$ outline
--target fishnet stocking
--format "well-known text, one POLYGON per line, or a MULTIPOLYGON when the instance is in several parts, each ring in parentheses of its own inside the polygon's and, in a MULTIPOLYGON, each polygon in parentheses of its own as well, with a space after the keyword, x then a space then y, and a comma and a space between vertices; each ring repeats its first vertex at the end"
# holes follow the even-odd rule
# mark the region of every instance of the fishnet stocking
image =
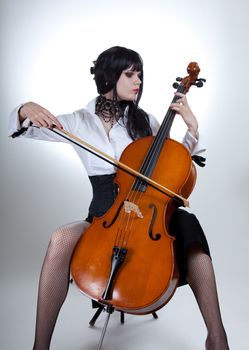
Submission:
POLYGON ((59 228, 54 232, 50 241, 41 271, 38 296, 36 326, 35 341, 33 350, 48 350, 55 325, 60 309, 66 297, 68 291, 70 270, 69 270, 71 257, 75 246, 80 237, 89 224, 86 222, 80 221, 59 228))
POLYGON ((187 274, 188 282, 195 296, 207 328, 208 334, 206 342, 206 350, 229 350, 229 348, 225 331, 222 321, 220 311, 216 286, 215 277, 211 260, 209 256, 205 254, 199 244, 194 244, 190 246, 187 255, 187 274))
MULTIPOLYGON (((85 222, 81 221, 58 228, 53 234, 45 257, 40 277, 38 298, 35 340, 33 350, 48 350, 55 325, 60 309, 67 295, 69 282, 69 267, 72 254, 75 246, 82 234, 89 224, 85 222)), ((221 317, 213 268, 211 260, 202 250, 201 245, 192 245, 189 249, 187 255, 188 282, 195 296, 206 325, 208 333, 206 344, 206 350, 229 350, 226 334, 223 325, 221 317)))

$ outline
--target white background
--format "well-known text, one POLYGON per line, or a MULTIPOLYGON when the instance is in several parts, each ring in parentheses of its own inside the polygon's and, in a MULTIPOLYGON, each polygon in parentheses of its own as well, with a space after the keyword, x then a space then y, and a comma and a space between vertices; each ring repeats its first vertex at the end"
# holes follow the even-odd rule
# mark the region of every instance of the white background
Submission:
MULTIPOLYGON (((249 345, 248 330, 249 296, 248 275, 248 200, 249 188, 248 131, 249 127, 247 85, 248 87, 249 37, 248 20, 249 6, 247 0, 232 2, 221 0, 199 1, 195 0, 111 1, 62 0, 58 1, 4 0, 1 4, 1 186, 1 281, 3 291, 0 334, 0 348, 6 350, 31 348, 33 339, 36 301, 36 287, 43 257, 52 230, 62 224, 85 217, 91 196, 91 189, 85 172, 70 146, 23 139, 15 140, 7 139, 7 122, 10 111, 21 102, 33 100, 56 114, 71 112, 84 106, 97 94, 89 69, 99 53, 114 45, 126 46, 139 52, 143 58, 145 71, 144 92, 140 105, 153 114, 161 121, 173 96, 172 84, 177 76, 185 76, 189 61, 197 61, 201 69, 200 77, 206 78, 207 82, 202 89, 192 88, 188 95, 191 106, 198 118, 208 151, 206 168, 198 168, 198 182, 190 201, 191 209, 198 217, 208 238, 215 268, 223 317, 232 350, 246 350, 249 345)), ((133 317, 120 331, 118 339, 116 330, 118 322, 114 322, 106 341, 108 349, 114 349, 118 342, 120 350, 128 348, 117 339, 129 340, 129 349, 150 349, 153 343, 157 349, 204 349, 205 328, 188 286, 178 290, 174 298, 159 314, 159 320, 148 324, 147 318, 133 317), (137 334, 133 334, 130 322, 135 325, 137 334)), ((100 330, 89 333, 87 322, 91 315, 90 303, 72 287, 56 330, 53 345, 53 349, 94 349, 100 330), (84 303, 84 311, 79 311, 84 303)), ((182 123, 178 117, 172 133, 179 140, 184 131, 182 123)))

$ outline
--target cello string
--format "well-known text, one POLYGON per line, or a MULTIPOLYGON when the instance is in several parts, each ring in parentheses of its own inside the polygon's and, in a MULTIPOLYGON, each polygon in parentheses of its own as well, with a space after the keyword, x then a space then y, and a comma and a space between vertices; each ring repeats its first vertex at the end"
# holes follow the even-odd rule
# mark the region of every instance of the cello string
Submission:
MULTIPOLYGON (((132 224, 133 219, 132 210, 130 213, 125 211, 124 204, 121 210, 121 213, 118 218, 119 223, 115 241, 115 243, 117 243, 123 247, 124 247, 125 242, 128 242, 127 231, 129 231, 132 224)), ((132 186, 126 198, 126 200, 133 203, 135 202, 135 198, 136 196, 140 196, 140 192, 132 190, 132 186)))
MULTIPOLYGON (((151 161, 154 157, 154 154, 159 147, 164 141, 166 139, 176 113, 173 109, 169 109, 162 123, 157 135, 156 134, 155 140, 152 145, 148 153, 150 153, 146 158, 144 163, 141 168, 141 170, 146 169, 146 171, 142 173, 145 174, 150 165, 151 161)), ((176 92, 184 92, 184 87, 180 84, 176 92)), ((174 96, 172 103, 176 102, 179 98, 178 96, 174 96)))
MULTIPOLYGON (((163 143, 166 139, 175 116, 176 112, 171 109, 169 109, 155 138, 148 152, 144 162, 141 167, 141 173, 149 177, 148 171, 151 171, 151 165, 155 157, 155 153, 159 153, 157 156, 159 158, 160 151, 163 143)), ((131 228, 134 222, 134 215, 132 212, 127 215, 125 212, 124 208, 122 208, 122 214, 119 218, 121 228, 123 226, 122 222, 126 221, 126 227, 120 231, 125 233, 121 233, 118 240, 118 235, 116 241, 122 242, 122 247, 125 243, 127 244, 130 234, 127 235, 127 232, 131 232, 131 228), (126 220, 124 219, 128 216, 128 218, 126 220)), ((132 203, 138 205, 141 199, 143 193, 142 188, 144 185, 144 181, 138 179, 134 179, 132 186, 128 193, 127 198, 131 197, 132 203), (136 184, 138 188, 136 190, 132 190, 136 184)), ((184 92, 185 87, 180 84, 176 92, 184 92)), ((178 96, 174 96, 172 103, 176 102, 179 98, 178 96)))
MULTIPOLYGON (((150 175, 152 175, 147 173, 151 170, 151 165, 154 160, 155 156, 155 154, 163 143, 165 139, 165 135, 166 133, 165 129, 171 124, 171 120, 174 116, 175 113, 172 111, 170 111, 166 122, 162 124, 162 128, 160 128, 158 134, 155 138, 150 148, 147 156, 141 168, 141 172, 142 174, 146 174, 146 176, 150 175)), ((137 190, 141 192, 142 190, 142 186, 144 185, 144 181, 142 180, 136 179, 134 182, 134 188, 136 183, 138 183, 137 188, 137 190)))
MULTIPOLYGON (((149 170, 151 166, 151 162, 155 159, 155 153, 158 152, 157 158, 158 157, 159 157, 161 147, 166 138, 172 124, 174 117, 176 113, 173 109, 169 109, 155 138, 149 150, 146 158, 140 169, 141 173, 145 175, 146 174, 148 178, 152 174, 149 174, 149 170)), ((180 98, 178 96, 174 96, 172 103, 176 101, 180 98)), ((181 92, 180 90, 182 90, 180 85, 176 91, 181 92)), ((140 185, 144 183, 140 181, 140 185)), ((140 188, 141 190, 141 186, 139 186, 140 188)))
MULTIPOLYGON (((166 138, 166 133, 168 133, 169 128, 172 123, 174 117, 176 113, 172 110, 169 110, 163 122, 158 134, 149 150, 148 154, 143 165, 142 165, 141 169, 146 169, 142 173, 146 174, 151 165, 152 161, 154 158, 154 154, 158 149, 158 145, 160 146, 166 138)), ((125 226, 121 231, 124 233, 120 235, 119 243, 122 238, 122 246, 128 241, 129 237, 129 232, 131 232, 131 228, 134 221, 134 215, 131 214, 127 216, 124 210, 122 210, 123 215, 121 215, 120 220, 120 225, 122 228, 124 220, 126 223, 126 228, 125 226), (127 218, 126 221, 125 217, 127 218)), ((135 180, 137 181, 133 181, 133 184, 128 194, 127 198, 131 197, 130 200, 133 203, 138 205, 140 201, 143 191, 142 193, 141 189, 144 184, 144 182, 138 179, 135 180), (137 190, 132 190, 137 182, 138 182, 137 190)), ((175 96, 172 102, 174 102, 180 97, 175 96)))
MULTIPOLYGON (((169 109, 155 138, 150 148, 147 156, 140 170, 142 174, 146 174, 147 178, 148 177, 152 174, 147 173, 150 171, 151 164, 154 159, 155 155, 159 148, 159 155, 162 146, 161 146, 166 139, 169 131, 174 119, 176 113, 173 109, 169 109)), ((184 92, 185 87, 181 85, 180 84, 176 92, 184 92)), ((142 181, 136 180, 139 181, 138 190, 141 190, 141 186, 143 186, 144 182, 142 181)), ((179 98, 178 96, 174 96, 172 103, 176 102, 179 98)))

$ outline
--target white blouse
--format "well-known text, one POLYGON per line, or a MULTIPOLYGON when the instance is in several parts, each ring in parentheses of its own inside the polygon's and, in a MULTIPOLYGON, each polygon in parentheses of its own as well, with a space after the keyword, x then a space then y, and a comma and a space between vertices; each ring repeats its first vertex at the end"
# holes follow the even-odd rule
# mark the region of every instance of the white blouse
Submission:
MULTIPOLYGON (((95 113, 95 98, 84 108, 69 114, 60 115, 58 118, 64 129, 114 158, 118 161, 123 151, 132 140, 128 134, 125 125, 126 120, 117 122, 110 130, 108 136, 105 130, 101 120, 95 113)), ((85 150, 73 144, 72 145, 79 156, 89 176, 109 174, 116 172, 115 167, 85 150)), ((69 142, 64 139, 47 128, 37 128, 31 126, 19 137, 24 137, 48 141, 69 142)), ((188 131, 184 137, 183 144, 193 156, 201 153, 206 150, 201 145, 199 135, 197 140, 188 131)), ((30 121, 26 119, 21 126, 18 114, 21 104, 14 109, 10 115, 9 126, 9 135, 11 135, 22 127, 30 126, 30 121)), ((154 136, 156 134, 160 125, 153 115, 149 115, 150 125, 154 136)))

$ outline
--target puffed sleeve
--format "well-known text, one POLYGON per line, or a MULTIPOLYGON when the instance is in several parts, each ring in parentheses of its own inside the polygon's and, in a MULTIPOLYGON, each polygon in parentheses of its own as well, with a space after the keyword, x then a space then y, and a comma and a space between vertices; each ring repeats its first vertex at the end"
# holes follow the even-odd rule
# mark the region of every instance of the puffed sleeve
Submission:
MULTIPOLYGON (((19 120, 18 113, 19 109, 23 106, 21 105, 23 104, 19 105, 10 113, 8 127, 8 135, 11 136, 16 132, 20 130, 23 125, 21 125, 19 120)), ((25 119, 26 124, 27 124, 26 120, 25 119)), ((24 126, 26 127, 26 125, 24 126)))
MULTIPOLYGON (((14 138, 18 136, 40 140, 50 141, 65 142, 65 140, 47 128, 42 128, 34 127, 27 117, 21 125, 19 118, 18 112, 22 105, 19 105, 12 111, 9 118, 8 131, 9 136, 14 138)), ((63 126, 64 129, 72 133, 74 133, 76 122, 74 117, 74 113, 70 114, 66 114, 58 116, 58 119, 63 126)))
POLYGON ((191 133, 188 131, 187 131, 184 137, 182 142, 184 145, 189 151, 192 156, 194 155, 198 155, 206 151, 206 149, 202 142, 199 132, 197 134, 197 138, 193 137, 191 133))

